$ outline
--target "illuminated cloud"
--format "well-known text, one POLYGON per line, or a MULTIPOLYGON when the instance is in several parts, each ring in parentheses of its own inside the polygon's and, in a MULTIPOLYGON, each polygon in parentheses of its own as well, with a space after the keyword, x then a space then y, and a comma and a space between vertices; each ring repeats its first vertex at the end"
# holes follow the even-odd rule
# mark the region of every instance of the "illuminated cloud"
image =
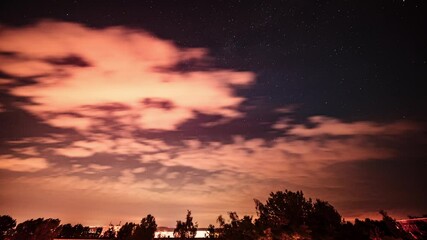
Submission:
MULTIPOLYGON (((125 156, 133 156, 132 158, 142 164, 159 163, 169 168, 174 167, 188 167, 205 171, 221 171, 238 173, 261 179, 269 178, 276 179, 285 179, 291 182, 300 183, 300 176, 308 176, 313 172, 319 171, 326 166, 341 162, 358 161, 364 161, 368 159, 390 159, 396 154, 392 148, 370 141, 367 137, 381 138, 390 134, 398 135, 415 130, 416 126, 407 122, 397 122, 383 125, 373 122, 358 122, 342 123, 338 119, 323 117, 312 117, 311 121, 315 120, 317 125, 313 129, 287 121, 288 134, 270 141, 261 138, 255 139, 247 139, 243 136, 234 136, 231 142, 200 141, 196 139, 188 140, 182 140, 181 144, 171 145, 162 140, 153 140, 141 138, 119 137, 112 139, 107 134, 89 135, 86 140, 75 141, 60 148, 51 148, 55 154, 70 157, 88 157, 98 154, 107 154, 125 156), (333 123, 337 124, 337 129, 330 128, 333 123)), ((122 179, 136 181, 135 174, 144 172, 145 168, 141 166, 132 171, 129 169, 121 171, 122 179)), ((224 188, 221 182, 216 188, 224 188)), ((169 178, 176 174, 168 174, 169 178)))
POLYGON ((88 157, 93 155, 97 153, 116 154, 120 155, 149 154, 152 156, 161 156, 160 151, 164 151, 171 148, 165 142, 153 140, 143 139, 138 140, 134 138, 122 138, 110 139, 108 135, 97 134, 99 135, 91 135, 90 140, 82 140, 73 142, 69 145, 59 148, 51 148, 55 154, 64 156, 69 157, 88 157))
POLYGON ((241 137, 236 137, 232 143, 224 143, 212 142, 199 147, 195 146, 190 146, 186 148, 177 148, 172 150, 175 156, 162 159, 162 163, 168 166, 187 166, 205 170, 220 170, 238 172, 261 178, 284 178, 291 180, 295 174, 301 175, 308 174, 312 171, 318 170, 326 165, 338 162, 372 159, 386 159, 393 156, 393 151, 387 148, 373 145, 369 143, 362 138, 340 139, 315 139, 303 140, 281 137, 269 143, 261 139, 245 139, 241 137))
MULTIPOLYGON (((271 191, 287 188, 295 190, 302 189, 310 196, 328 199, 339 206, 348 204, 348 199, 339 195, 339 190, 345 186, 339 182, 334 182, 327 186, 335 188, 338 194, 330 194, 324 184, 325 179, 329 179, 333 173, 324 169, 338 163, 364 161, 368 159, 383 160, 393 158, 396 153, 392 148, 367 141, 367 130, 362 130, 363 134, 347 131, 345 136, 335 134, 318 134, 284 135, 271 141, 260 138, 250 139, 243 136, 234 136, 231 141, 224 142, 210 141, 202 141, 197 139, 185 140, 172 146, 161 139, 129 138, 118 138, 112 139, 107 135, 101 134, 87 136, 87 139, 63 144, 61 148, 51 148, 56 155, 73 157, 73 148, 84 149, 89 154, 75 155, 81 157, 91 156, 97 153, 101 153, 107 156, 132 156, 124 160, 128 165, 113 168, 113 160, 107 160, 102 163, 87 163, 87 159, 74 159, 70 170, 65 166, 57 166, 54 176, 26 176, 14 181, 14 184, 23 184, 27 187, 40 189, 44 191, 61 193, 62 189, 67 189, 67 193, 89 193, 98 197, 93 199, 79 199, 89 205, 96 203, 100 197, 124 203, 116 220, 123 220, 123 212, 129 211, 127 220, 139 219, 142 213, 131 210, 143 203, 149 212, 164 220, 161 224, 172 225, 175 219, 169 219, 171 209, 186 209, 190 205, 193 211, 206 214, 198 217, 198 221, 205 225, 214 221, 213 215, 229 210, 237 211, 242 214, 254 214, 252 198, 263 198, 271 191), (200 180, 195 180, 190 172, 200 171, 200 180), (157 168, 146 168, 151 164, 157 164, 157 168), (163 213, 157 209, 169 209, 163 213), (111 170, 114 174, 104 174, 111 170), (40 185, 34 186, 34 181, 40 185)), ((394 134, 404 134, 416 127, 401 127, 401 123, 397 122, 387 127, 394 134)), ((374 137, 386 136, 387 132, 375 130, 374 137)), ((287 129, 298 128, 302 126, 289 121, 287 129)), ((104 216, 105 208, 94 210, 100 216, 104 216)), ((374 122, 363 122, 368 126, 380 126, 374 122)), ((327 118, 327 122, 340 122, 336 119, 327 118)), ((349 127, 359 125, 354 123, 346 123, 349 127)), ((349 217, 356 210, 347 211, 349 217)), ((64 218, 70 217, 69 212, 64 218)))
POLYGON ((26 158, 22 159, 16 158, 10 155, 2 155, 4 156, 0 156, 0 169, 3 169, 11 171, 22 172, 34 172, 48 168, 48 163, 46 159, 40 158, 26 158))
POLYGON ((35 147, 31 146, 33 147, 27 147, 17 148, 11 149, 17 153, 19 153, 31 156, 38 156, 39 154, 38 150, 35 147))
POLYGON ((83 131, 88 130, 88 129, 94 122, 94 120, 86 118, 73 116, 69 115, 59 115, 52 118, 46 118, 45 122, 55 127, 66 128, 74 128, 77 130, 83 131))
POLYGON ((36 143, 41 144, 53 144, 62 142, 66 140, 66 136, 65 135, 55 134, 49 134, 48 136, 40 137, 28 137, 22 138, 18 140, 10 140, 6 142, 9 144, 15 145, 18 144, 32 144, 36 143))
MULTIPOLYGON (((348 123, 340 121, 339 119, 323 116, 314 116, 309 118, 309 122, 316 125, 310 128, 300 124, 296 124, 289 129, 288 134, 306 137, 310 137, 322 135, 332 135, 330 136, 339 135, 398 135, 409 131, 413 131, 419 128, 413 123, 404 121, 400 121, 392 123, 379 123, 366 121, 348 122, 348 123)), ((275 128, 285 128, 280 125, 275 128)))
POLYGON ((73 128, 80 131, 85 131, 99 124, 99 119, 112 118, 125 125, 129 125, 144 129, 173 130, 180 124, 194 117, 196 112, 211 115, 218 115, 225 119, 231 119, 243 116, 236 108, 244 99, 235 95, 232 89, 236 86, 246 86, 252 83, 254 77, 253 73, 219 69, 203 71, 178 72, 169 70, 181 62, 189 60, 203 61, 208 58, 206 49, 187 49, 179 48, 170 41, 162 40, 143 31, 121 27, 112 27, 101 29, 94 29, 73 23, 44 21, 35 25, 19 28, 3 28, 0 34, 0 51, 15 53, 1 56, 1 71, 16 77, 30 77, 36 80, 35 84, 17 87, 10 90, 12 94, 31 98, 34 104, 26 104, 25 108, 43 119, 49 124, 56 127, 73 128), (110 105, 121 105, 121 109, 112 109, 110 105))
MULTIPOLYGON (((10 183, 3 181, 11 195, 3 194, 13 203, 21 194, 13 191, 24 185, 29 199, 43 199, 42 192, 53 193, 56 202, 62 203, 67 196, 79 196, 79 204, 74 209, 94 206, 99 209, 84 213, 88 219, 94 215, 108 219, 114 214, 122 220, 138 220, 142 213, 134 211, 143 205, 146 212, 163 208, 165 212, 149 212, 174 224, 174 219, 170 219, 170 210, 182 208, 184 212, 189 207, 206 215, 200 220, 206 225, 215 220, 211 217, 223 210, 232 210, 244 214, 253 214, 253 197, 266 197, 268 192, 285 188, 311 190, 319 197, 326 192, 323 180, 331 176, 324 169, 335 164, 369 161, 382 161, 396 157, 397 151, 377 139, 392 136, 396 138, 419 129, 417 125, 404 121, 385 123, 366 121, 346 122, 340 119, 324 116, 313 116, 307 119, 307 126, 290 118, 282 118, 270 125, 276 138, 266 138, 261 134, 256 139, 244 135, 232 136, 226 131, 220 140, 193 137, 177 127, 196 117, 198 113, 219 117, 216 121, 199 123, 201 127, 214 127, 220 124, 237 124, 233 120, 246 116, 240 107, 245 98, 236 95, 235 88, 249 86, 254 80, 254 73, 212 68, 207 70, 175 71, 175 67, 185 61, 205 62, 209 57, 205 48, 184 49, 142 31, 123 27, 96 29, 73 23, 45 21, 35 25, 17 28, 3 27, 0 36, 0 51, 12 53, 0 55, 0 70, 15 79, 0 79, 0 86, 14 97, 28 97, 32 102, 21 101, 16 107, 23 108, 51 127, 61 130, 61 134, 46 133, 42 135, 5 141, 11 153, 0 155, 0 169, 17 172, 22 175, 10 183), (12 85, 22 77, 33 79, 36 83, 12 85), (112 201, 110 206, 98 206, 100 198, 112 201), (148 129, 174 132, 156 132, 155 137, 146 135, 148 129), (180 133, 179 138, 169 142, 168 135, 180 133), (117 207, 117 203, 121 204, 120 213, 108 211, 117 207), (26 174, 43 170, 44 175, 26 174)), ((272 114, 288 116, 295 112, 295 105, 274 110, 272 114)), ((341 182, 334 182, 332 187, 341 188, 341 182)), ((0 112, 7 110, 5 104, 0 104, 0 112)), ((15 209, 24 209, 29 207, 24 203, 15 209)), ((324 199, 341 200, 339 196, 324 199)), ((62 204, 54 213, 64 210, 62 204)), ((76 213, 69 211, 64 219, 76 213)), ((43 203, 37 202, 38 206, 43 210, 43 203)))
POLYGON ((81 164, 73 164, 70 173, 78 173, 91 174, 95 174, 112 168, 111 166, 98 164, 93 164, 93 163, 86 166, 84 166, 81 164))
POLYGON ((12 84, 13 82, 13 80, 9 79, 0 78, 0 88, 4 87, 2 86, 5 85, 12 84))

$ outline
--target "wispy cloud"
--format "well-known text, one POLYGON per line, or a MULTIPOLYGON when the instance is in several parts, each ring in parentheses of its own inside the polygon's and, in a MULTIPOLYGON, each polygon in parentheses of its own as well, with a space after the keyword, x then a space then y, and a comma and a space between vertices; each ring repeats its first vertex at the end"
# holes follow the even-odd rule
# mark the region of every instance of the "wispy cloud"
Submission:
MULTIPOLYGON (((364 135, 398 135, 407 132, 417 130, 419 127, 415 123, 406 121, 399 121, 391 123, 380 123, 369 121, 343 122, 338 119, 325 116, 313 116, 309 118, 309 123, 316 125, 313 127, 309 127, 299 124, 291 126, 288 130, 288 134, 297 135, 295 136, 311 137, 323 135, 336 136, 343 135, 341 136, 364 135)), ((287 128, 285 127, 275 127, 278 128, 287 128)), ((281 122, 285 121, 287 119, 283 119, 281 122)))
POLYGON ((0 156, 0 169, 19 172, 34 172, 45 169, 49 167, 48 161, 46 159, 42 158, 38 158, 34 157, 30 158, 17 158, 13 156, 9 155, 4 155, 0 156))
MULTIPOLYGON (((111 138, 109 134, 94 134, 87 132, 84 140, 71 141, 59 135, 42 138, 34 138, 50 152, 49 162, 56 163, 46 176, 28 176, 15 180, 17 183, 44 182, 39 187, 52 191, 66 190, 72 192, 87 191, 97 195, 118 198, 124 202, 140 200, 146 202, 148 196, 164 207, 176 206, 197 199, 200 211, 205 212, 207 206, 216 205, 223 210, 237 210, 233 207, 238 205, 240 210, 247 213, 253 213, 252 197, 262 197, 274 189, 288 188, 303 189, 317 196, 325 196, 345 205, 348 200, 338 195, 345 186, 339 182, 329 182, 328 186, 335 189, 336 195, 323 186, 326 180, 336 178, 335 173, 324 170, 336 164, 370 160, 385 160, 394 158, 397 153, 392 147, 372 141, 391 135, 397 136, 416 131, 417 127, 408 122, 397 122, 383 125, 375 122, 351 122, 343 123, 337 119, 329 117, 314 117, 309 120, 315 119, 315 126, 310 128, 288 119, 286 128, 278 130, 285 134, 273 140, 258 139, 248 139, 243 136, 232 136, 230 140, 222 142, 193 139, 170 144, 163 139, 120 137, 111 138), (66 157, 71 164, 58 164, 57 157, 66 157), (103 160, 99 162, 89 161, 95 156, 102 154, 103 160), (195 179, 190 171, 200 171, 201 175, 195 179), (328 128, 333 123, 337 124, 338 130, 328 128), (172 195, 176 200, 173 204, 169 201, 172 195), (152 163, 157 167, 151 168, 152 163)), ((2 168, 11 171, 23 171, 34 172, 49 167, 46 160, 40 160, 41 154, 34 148, 23 147, 34 140, 26 139, 10 143, 16 153, 35 155, 31 158, 9 156, 2 160, 2 168)), ((212 220, 204 219, 207 223, 212 220)))

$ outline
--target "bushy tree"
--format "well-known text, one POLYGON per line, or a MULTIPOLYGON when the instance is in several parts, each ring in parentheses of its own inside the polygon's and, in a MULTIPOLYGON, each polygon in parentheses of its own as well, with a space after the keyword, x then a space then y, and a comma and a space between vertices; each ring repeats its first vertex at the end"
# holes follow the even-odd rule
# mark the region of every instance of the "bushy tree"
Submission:
POLYGON ((323 240, 324 239, 333 239, 335 234, 341 226, 342 219, 340 215, 334 207, 330 204, 328 202, 317 199, 313 206, 313 207, 308 216, 307 224, 311 231, 311 235, 313 239, 323 240))
POLYGON ((135 229, 137 225, 134 223, 130 222, 126 222, 120 229, 118 232, 117 237, 118 240, 133 240, 133 236, 135 229))
POLYGON ((153 239, 155 234, 155 232, 157 229, 157 225, 154 217, 150 214, 144 218, 142 219, 140 224, 136 227, 134 234, 135 239, 153 239))
POLYGON ((84 226, 81 224, 76 224, 73 228, 73 238, 83 238, 84 236, 84 226))
POLYGON ((114 239, 116 236, 116 232, 114 228, 114 225, 110 223, 108 230, 104 232, 103 236, 102 237, 102 238, 109 239, 114 239))
POLYGON ((58 237, 63 238, 73 238, 74 236, 74 229, 72 225, 68 223, 69 224, 62 225, 60 233, 58 237))
POLYGON ((73 226, 72 225, 68 223, 60 226, 61 230, 58 236, 58 237, 63 238, 98 238, 100 234, 101 231, 102 233, 102 227, 100 231, 97 228, 97 232, 93 233, 90 233, 90 228, 81 224, 77 224, 73 226))
POLYGON ((206 239, 207 238, 216 238, 215 227, 214 225, 210 224, 207 229, 206 239))
POLYGON ((36 219, 31 219, 19 224, 16 228, 16 232, 13 238, 15 240, 37 240, 41 239, 46 240, 50 240, 58 236, 61 230, 60 226, 59 228, 60 220, 58 219, 53 219, 51 218, 47 219, 40 218, 36 219))
POLYGON ((183 221, 178 220, 177 223, 175 230, 174 228, 174 233, 175 237, 182 239, 193 238, 195 238, 197 231, 198 224, 197 223, 193 223, 193 218, 191 215, 191 211, 189 210, 187 210, 187 214, 186 219, 187 220, 183 221))
POLYGON ((220 226, 219 237, 223 239, 238 240, 253 240, 257 239, 257 235, 256 231, 255 226, 250 216, 244 216, 241 220, 236 212, 229 212, 229 216, 230 220, 226 223, 223 217, 220 215, 217 220, 220 226))
POLYGON ((11 217, 12 216, 6 215, 1 215, 0 218, 0 240, 2 240, 7 236, 8 236, 12 235, 13 229, 16 225, 16 220, 11 217))
POLYGON ((284 234, 291 235, 297 235, 303 238, 309 234, 307 228, 308 218, 312 211, 313 207, 311 199, 306 199, 301 191, 294 192, 286 190, 284 191, 279 191, 275 193, 270 193, 270 197, 266 200, 266 205, 255 199, 257 213, 259 217, 256 221, 257 228, 264 231, 270 229, 273 239, 282 239, 284 234))

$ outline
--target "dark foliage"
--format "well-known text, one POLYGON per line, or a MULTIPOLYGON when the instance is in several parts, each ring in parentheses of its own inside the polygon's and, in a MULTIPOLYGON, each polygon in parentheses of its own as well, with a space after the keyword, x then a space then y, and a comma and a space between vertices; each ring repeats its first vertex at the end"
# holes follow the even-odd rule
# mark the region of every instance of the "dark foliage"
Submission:
POLYGON ((152 215, 149 214, 144 218, 141 221, 141 222, 136 228, 134 232, 134 239, 147 239, 145 240, 153 239, 155 234, 155 232, 157 229, 157 225, 155 219, 152 215))
POLYGON ((114 225, 110 224, 109 229, 106 231, 104 233, 101 238, 108 239, 114 239, 116 236, 116 231, 114 229, 114 225))
POLYGON ((217 236, 215 230, 215 226, 211 224, 208 227, 207 231, 206 238, 216 238, 217 236))
MULTIPOLYGON (((354 223, 343 221, 340 214, 330 203, 317 199, 314 203, 310 198, 306 199, 301 191, 294 192, 286 190, 270 194, 265 203, 255 200, 258 218, 254 220, 251 215, 240 218, 236 212, 228 212, 228 221, 220 215, 217 220, 218 228, 210 224, 207 230, 206 238, 217 238, 225 240, 285 240, 289 239, 312 240, 369 240, 374 239, 403 240, 426 239, 427 225, 425 221, 416 221, 410 220, 417 231, 409 233, 405 231, 401 224, 392 218, 384 211, 379 212, 382 216, 382 220, 372 220, 368 218, 364 220, 356 219, 354 223)), ((101 237, 102 228, 90 231, 89 227, 78 224, 73 226, 70 224, 60 225, 60 219, 45 219, 41 218, 28 220, 17 225, 15 220, 7 215, 0 216, 0 240, 50 240, 54 238, 99 238, 123 240, 149 240, 154 238, 157 227, 156 219, 150 214, 141 220, 140 224, 126 222, 116 234, 113 224, 101 237)), ((184 239, 195 238, 197 231, 198 224, 193 222, 193 217, 188 209, 185 221, 178 221, 174 231, 175 239, 184 239)))
POLYGON ((120 229, 117 235, 117 239, 120 240, 132 240, 134 239, 133 236, 135 229, 138 226, 134 223, 130 222, 131 223, 126 222, 120 229))
POLYGON ((13 234, 13 229, 16 225, 16 220, 11 217, 8 215, 1 215, 0 218, 0 240, 3 240, 4 238, 13 234))
POLYGON ((251 216, 244 216, 241 220, 235 212, 229 212, 229 216, 230 220, 226 223, 223 217, 220 215, 217 220, 220 226, 219 233, 219 237, 224 239, 241 240, 252 240, 257 239, 257 232, 251 216))
POLYGON ((14 240, 37 240, 41 239, 46 240, 50 240, 54 238, 60 234, 61 228, 59 227, 60 221, 59 219, 54 219, 50 218, 48 219, 39 218, 37 219, 31 219, 19 224, 16 228, 16 232, 13 237, 14 240))
POLYGON ((281 239, 283 234, 287 234, 291 235, 296 234, 301 234, 305 235, 306 230, 305 230, 308 223, 308 218, 312 212, 313 207, 311 199, 306 199, 301 191, 293 192, 286 190, 284 192, 280 191, 275 193, 271 193, 265 204, 264 204, 257 200, 255 200, 256 207, 259 218, 256 220, 256 224, 259 229, 270 229, 274 239, 281 239))
POLYGON ((189 210, 187 210, 186 220, 184 221, 182 221, 178 220, 177 223, 175 230, 174 228, 174 236, 180 239, 195 238, 197 231, 198 224, 197 223, 193 223, 193 218, 191 215, 191 211, 189 210))
POLYGON ((317 199, 313 205, 311 210, 308 216, 307 225, 311 231, 311 235, 313 239, 320 239, 318 240, 327 239, 331 239, 341 226, 342 219, 339 213, 335 209, 334 207, 327 202, 317 199))

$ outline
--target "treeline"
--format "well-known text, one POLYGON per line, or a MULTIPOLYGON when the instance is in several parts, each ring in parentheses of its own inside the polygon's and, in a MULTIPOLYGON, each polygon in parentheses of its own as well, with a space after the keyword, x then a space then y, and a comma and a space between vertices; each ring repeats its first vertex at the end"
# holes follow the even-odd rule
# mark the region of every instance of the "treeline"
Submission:
MULTIPOLYGON (((356 219, 354 223, 344 221, 336 209, 327 202, 318 199, 314 200, 305 198, 301 191, 294 192, 286 190, 271 193, 265 204, 255 199, 257 216, 256 220, 251 216, 239 217, 236 212, 229 212, 227 218, 220 215, 216 220, 217 226, 210 224, 205 238, 215 238, 227 240, 286 240, 290 239, 311 240, 342 240, 399 239, 403 240, 424 239, 427 229, 425 225, 419 226, 420 232, 413 234, 405 232, 395 220, 388 216, 386 212, 379 211, 383 218, 379 221, 370 219, 360 220, 356 219)), ((16 225, 16 221, 11 217, 6 215, 0 216, 0 222, 1 240, 50 240, 54 238, 98 238, 122 240, 146 240, 154 238, 157 227, 155 217, 149 214, 138 223, 127 222, 116 232, 112 224, 107 231, 102 232, 103 228, 91 229, 80 224, 75 225, 67 224, 61 225, 59 219, 31 219, 16 225)), ((184 221, 178 220, 174 232, 175 238, 180 239, 195 238, 198 224, 194 222, 189 210, 184 221)))

